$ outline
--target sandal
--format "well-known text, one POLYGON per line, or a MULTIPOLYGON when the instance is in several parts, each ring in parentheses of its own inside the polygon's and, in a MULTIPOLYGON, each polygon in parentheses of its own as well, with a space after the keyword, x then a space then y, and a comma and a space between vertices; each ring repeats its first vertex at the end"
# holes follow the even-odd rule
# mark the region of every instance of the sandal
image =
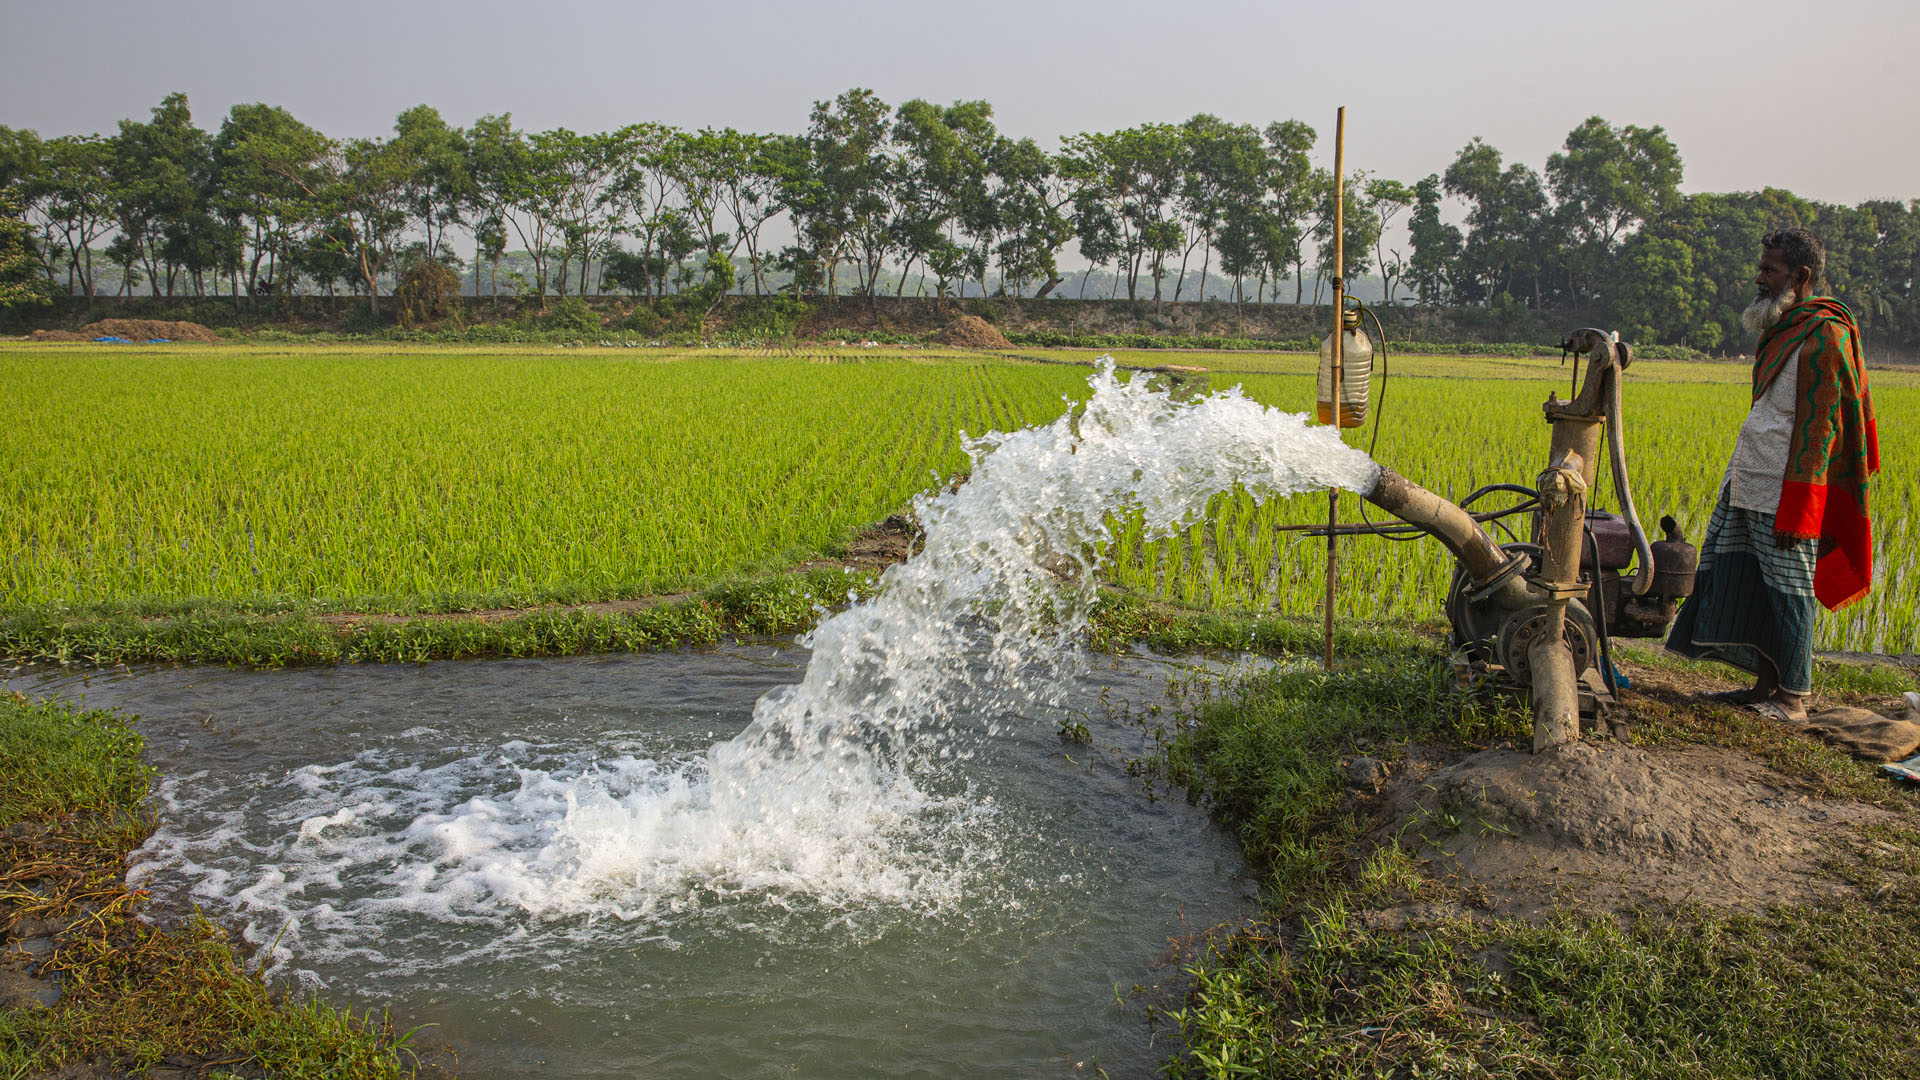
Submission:
POLYGON ((1805 725, 1808 721, 1806 716, 1794 716, 1772 700, 1762 700, 1762 701, 1746 703, 1745 708, 1765 718, 1788 725, 1805 725))

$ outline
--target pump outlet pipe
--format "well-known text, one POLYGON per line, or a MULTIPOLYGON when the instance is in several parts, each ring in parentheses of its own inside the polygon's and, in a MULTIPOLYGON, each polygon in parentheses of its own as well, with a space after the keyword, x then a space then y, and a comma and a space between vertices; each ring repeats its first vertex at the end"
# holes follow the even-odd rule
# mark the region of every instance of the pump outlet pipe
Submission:
POLYGON ((1512 599, 1521 600, 1525 597, 1524 558, 1504 551, 1463 508, 1413 482, 1389 468, 1382 466, 1376 484, 1362 496, 1386 512, 1433 535, 1459 561, 1475 589, 1518 590, 1512 599))

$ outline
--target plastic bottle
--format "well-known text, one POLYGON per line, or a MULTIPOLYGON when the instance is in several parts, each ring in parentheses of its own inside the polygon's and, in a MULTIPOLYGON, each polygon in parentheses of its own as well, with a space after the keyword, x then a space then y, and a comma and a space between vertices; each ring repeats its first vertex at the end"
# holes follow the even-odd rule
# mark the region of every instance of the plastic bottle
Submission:
MULTIPOLYGON (((1369 401, 1373 347, 1370 339, 1360 327, 1359 311, 1349 310, 1343 313, 1340 427, 1358 427, 1364 423, 1369 401)), ((1332 335, 1328 334, 1321 344, 1316 393, 1316 416, 1320 423, 1333 423, 1332 382, 1332 335)))

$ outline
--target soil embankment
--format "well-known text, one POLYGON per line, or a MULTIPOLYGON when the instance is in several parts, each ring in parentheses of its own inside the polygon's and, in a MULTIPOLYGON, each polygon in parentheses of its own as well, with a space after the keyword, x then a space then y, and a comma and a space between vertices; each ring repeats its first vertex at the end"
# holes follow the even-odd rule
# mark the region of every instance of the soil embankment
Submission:
POLYGON ((198 323, 187 321, 134 318, 108 318, 88 324, 76 330, 42 329, 33 331, 29 336, 34 341, 69 342, 88 342, 106 338, 116 338, 135 343, 162 342, 182 342, 211 343, 221 340, 211 329, 198 323))

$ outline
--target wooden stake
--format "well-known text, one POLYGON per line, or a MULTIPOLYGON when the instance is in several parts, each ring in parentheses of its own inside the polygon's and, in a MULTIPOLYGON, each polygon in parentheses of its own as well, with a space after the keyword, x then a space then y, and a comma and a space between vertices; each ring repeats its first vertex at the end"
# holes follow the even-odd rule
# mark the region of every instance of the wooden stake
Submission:
MULTIPOLYGON (((1333 306, 1331 360, 1331 418, 1337 437, 1343 429, 1342 382, 1343 367, 1344 245, 1343 196, 1344 148, 1344 106, 1337 111, 1333 200, 1333 259, 1332 292, 1333 306)), ((1326 586, 1324 604, 1324 669, 1331 671, 1334 661, 1334 610, 1337 576, 1337 527, 1339 520, 1339 488, 1329 488, 1329 527, 1327 542, 1326 586)))

